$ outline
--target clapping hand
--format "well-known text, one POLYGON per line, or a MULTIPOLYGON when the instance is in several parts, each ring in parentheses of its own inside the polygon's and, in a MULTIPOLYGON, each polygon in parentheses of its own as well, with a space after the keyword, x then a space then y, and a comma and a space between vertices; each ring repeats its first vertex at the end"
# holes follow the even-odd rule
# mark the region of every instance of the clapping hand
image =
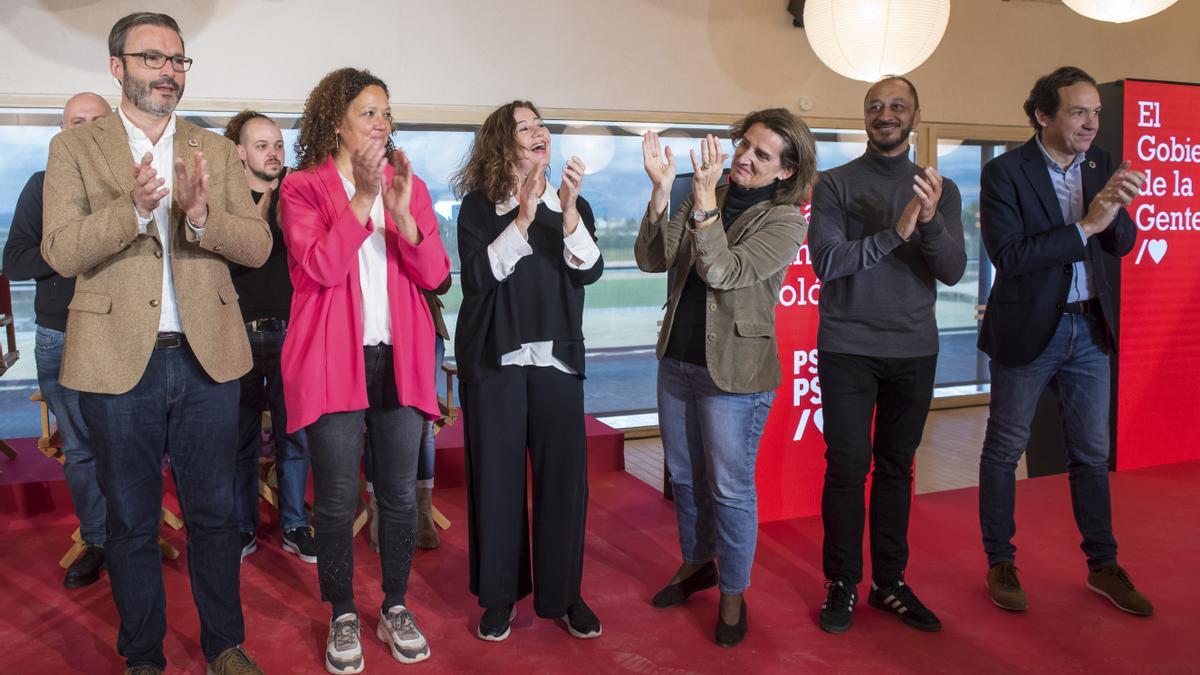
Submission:
POLYGON ((724 164, 729 156, 721 150, 720 142, 713 134, 708 134, 702 139, 699 157, 694 149, 689 152, 694 170, 692 181, 692 189, 695 200, 695 207, 699 209, 710 210, 716 207, 715 189, 723 173, 724 164))
POLYGON ((382 187, 384 166, 387 164, 386 143, 380 139, 372 139, 362 146, 354 150, 351 155, 352 178, 355 190, 355 197, 373 202, 375 197, 380 193, 382 187))
POLYGON ((382 196, 384 208, 396 224, 400 235, 414 245, 420 242, 423 237, 411 212, 411 201, 414 176, 410 159, 401 148, 391 152, 392 179, 388 181, 381 175, 382 196))
POLYGON ((165 186, 165 179, 158 177, 156 171, 152 165, 153 157, 148 151, 143 157, 140 163, 134 165, 133 169, 134 179, 134 185, 131 191, 131 198, 138 214, 144 218, 150 217, 162 198, 168 195, 171 190, 165 186))
POLYGON ((175 197, 190 223, 197 229, 202 229, 205 225, 208 213, 207 203, 209 191, 209 177, 207 167, 207 162, 202 153, 198 151, 193 154, 193 167, 189 175, 184 158, 176 158, 174 169, 175 197))
POLYGON ((527 236, 528 229, 535 218, 538 204, 546 186, 545 170, 548 160, 539 161, 526 176, 518 176, 518 184, 516 193, 519 209, 515 222, 523 236, 527 236))
POLYGON ((1092 200, 1085 216, 1080 223, 1087 237, 1106 230, 1115 219, 1120 209, 1130 204, 1133 199, 1137 197, 1140 189, 1145 180, 1145 176, 1142 172, 1130 170, 1131 162, 1126 159, 1109 179, 1101 190, 1092 200))
POLYGON ((915 175, 913 189, 920 204, 918 219, 921 223, 927 223, 932 220, 937 213, 937 208, 942 194, 943 180, 934 167, 926 167, 921 174, 915 175))
POLYGON ((895 231, 902 240, 908 241, 914 232, 918 218, 923 208, 923 202, 919 196, 914 196, 906 206, 894 227, 895 231))
POLYGON ((644 165, 645 171, 652 182, 653 188, 651 199, 651 211, 656 215, 662 215, 668 205, 671 188, 677 172, 677 167, 670 146, 662 147, 657 132, 649 131, 644 135, 642 144, 644 165))
POLYGON ((559 189, 559 198, 563 216, 564 234, 569 235, 574 233, 579 221, 579 216, 576 206, 576 202, 580 192, 585 173, 585 164, 576 156, 572 156, 564 167, 562 180, 559 189))

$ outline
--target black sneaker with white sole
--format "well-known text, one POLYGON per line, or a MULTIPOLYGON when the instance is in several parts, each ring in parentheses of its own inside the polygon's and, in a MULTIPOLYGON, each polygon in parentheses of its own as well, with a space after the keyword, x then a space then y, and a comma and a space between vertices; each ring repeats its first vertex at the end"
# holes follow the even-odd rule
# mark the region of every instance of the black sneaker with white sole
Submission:
POLYGON ((477 636, 484 641, 504 641, 510 634, 511 630, 510 625, 516 614, 515 604, 497 607, 487 608, 481 617, 477 629, 477 636))
POLYGON ((879 588, 874 582, 868 601, 871 606, 894 614, 908 625, 926 632, 937 632, 941 630, 942 624, 935 614, 923 605, 909 586, 904 581, 898 581, 883 588, 879 588))
POLYGON ((256 540, 256 535, 253 533, 244 533, 240 533, 241 553, 241 560, 244 561, 246 557, 247 557, 256 551, 257 547, 256 540))
POLYGON ((828 633, 842 633, 850 628, 852 617, 852 613, 858 601, 857 590, 856 586, 844 580, 825 581, 825 587, 827 591, 827 598, 819 613, 819 626, 828 633))
POLYGON ((314 565, 317 561, 314 538, 310 527, 304 526, 290 530, 284 533, 282 539, 282 548, 286 551, 293 553, 303 561, 314 565))
POLYGON ((581 639, 589 639, 599 637, 603 631, 599 619, 583 600, 579 599, 569 607, 562 619, 571 635, 581 639))

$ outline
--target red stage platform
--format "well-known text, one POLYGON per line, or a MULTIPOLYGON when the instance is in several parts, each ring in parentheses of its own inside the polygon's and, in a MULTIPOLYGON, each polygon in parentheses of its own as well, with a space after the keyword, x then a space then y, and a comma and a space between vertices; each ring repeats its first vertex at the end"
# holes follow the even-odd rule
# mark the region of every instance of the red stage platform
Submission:
MULTIPOLYGON (((1019 558, 1032 609, 1020 615, 994 608, 986 594, 974 488, 917 497, 912 514, 910 582, 946 624, 942 634, 922 634, 861 602, 851 632, 836 636, 819 631, 814 618, 824 597, 820 567, 821 528, 817 517, 774 523, 762 527, 752 587, 748 591, 750 633, 742 646, 725 651, 711 642, 717 593, 705 591, 681 607, 657 611, 648 600, 679 563, 672 507, 657 491, 622 471, 592 474, 584 594, 605 624, 602 638, 584 641, 571 638, 559 623, 534 618, 529 599, 520 604, 511 637, 503 643, 484 643, 473 636, 479 610, 466 588, 464 489, 437 489, 434 500, 454 523, 437 551, 417 553, 408 601, 431 642, 432 658, 416 668, 422 672, 620 673, 977 672, 1195 673, 1200 661, 1200 588, 1191 572, 1199 556, 1200 462, 1112 474, 1116 527, 1123 562, 1157 607, 1156 617, 1145 619, 1121 613, 1084 586, 1086 571, 1072 517, 1064 475, 1019 483, 1019 558)), ((68 519, 23 518, 7 512, 0 533, 0 629, 2 673, 120 673, 114 646, 118 622, 106 578, 85 590, 64 591, 56 562, 73 527, 68 519)), ((273 517, 267 513, 259 549, 241 568, 248 650, 269 673, 320 673, 329 609, 319 602, 315 568, 281 551, 273 517)), ((202 672, 197 619, 188 588, 185 558, 165 564, 170 627, 165 645, 172 672, 202 672)), ((356 588, 363 617, 367 672, 403 672, 373 635, 380 596, 378 562, 361 537, 356 548, 356 588)), ((169 531, 168 540, 183 548, 183 533, 169 531)), ((59 502, 55 512, 70 511, 67 502, 59 502)))
MULTIPOLYGON (((464 433, 465 425, 462 418, 446 427, 436 436, 435 485, 440 488, 458 487, 466 485, 464 445, 464 433)), ((589 472, 624 471, 624 438, 623 433, 604 424, 591 416, 585 416, 589 472)))

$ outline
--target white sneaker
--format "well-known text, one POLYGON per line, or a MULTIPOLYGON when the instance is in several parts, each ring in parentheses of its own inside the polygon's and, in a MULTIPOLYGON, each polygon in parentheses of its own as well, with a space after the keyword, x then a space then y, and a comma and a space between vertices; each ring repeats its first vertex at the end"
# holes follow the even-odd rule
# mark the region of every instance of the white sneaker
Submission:
POLYGON ((391 608, 385 613, 381 613, 381 619, 376 635, 388 645, 394 658, 401 663, 410 664, 426 660, 430 655, 430 649, 426 639, 415 623, 412 613, 403 606, 398 605, 391 608))
POLYGON ((327 671, 335 675, 340 675, 361 673, 364 668, 364 662, 360 639, 360 623, 356 614, 345 613, 332 620, 328 637, 325 661, 327 671))

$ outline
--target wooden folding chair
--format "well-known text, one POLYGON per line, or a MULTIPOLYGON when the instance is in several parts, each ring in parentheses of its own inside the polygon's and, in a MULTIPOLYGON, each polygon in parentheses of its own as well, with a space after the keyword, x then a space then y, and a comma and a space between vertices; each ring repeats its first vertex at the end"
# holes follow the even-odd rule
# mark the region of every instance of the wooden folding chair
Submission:
MULTIPOLYGON (((38 449, 48 457, 57 461, 61 464, 65 464, 65 457, 61 450, 61 441, 56 422, 51 422, 49 409, 39 390, 29 397, 40 405, 41 434, 38 440, 38 449)), ((71 536, 73 543, 58 563, 65 570, 82 554, 86 546, 82 540, 80 529, 77 527, 71 536)), ((183 522, 177 514, 164 506, 161 510, 161 522, 176 530, 183 528, 183 522)), ((159 547, 166 558, 174 560, 179 557, 180 551, 160 536, 159 547)))
MULTIPOLYGON (((12 309, 11 291, 7 277, 0 272, 0 328, 4 329, 6 339, 0 340, 0 377, 19 359, 20 353, 17 349, 15 326, 12 309)), ((14 449, 4 441, 0 439, 0 453, 11 459, 15 459, 16 453, 14 449)))

